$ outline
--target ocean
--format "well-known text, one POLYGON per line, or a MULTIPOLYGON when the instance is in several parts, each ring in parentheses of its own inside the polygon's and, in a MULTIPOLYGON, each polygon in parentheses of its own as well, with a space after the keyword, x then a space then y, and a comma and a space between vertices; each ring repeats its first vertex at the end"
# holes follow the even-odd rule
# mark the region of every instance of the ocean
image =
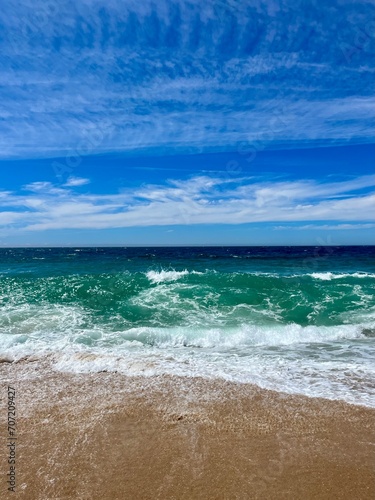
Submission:
POLYGON ((295 394, 342 400, 351 403, 375 407, 375 256, 374 247, 319 247, 280 247, 30 248, 0 249, 0 360, 17 361, 31 355, 35 362, 49 355, 54 370, 65 372, 119 372, 131 376, 148 376, 170 374, 192 377, 220 378, 241 383, 253 383, 263 388, 295 394))

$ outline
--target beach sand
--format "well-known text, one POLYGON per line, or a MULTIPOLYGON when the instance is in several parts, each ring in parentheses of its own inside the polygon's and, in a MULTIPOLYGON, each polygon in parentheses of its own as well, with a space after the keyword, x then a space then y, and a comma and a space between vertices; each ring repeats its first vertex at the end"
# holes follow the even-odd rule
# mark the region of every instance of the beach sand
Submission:
MULTIPOLYGON (((294 396, 260 389, 255 386, 216 380, 193 379, 174 376, 131 377, 116 373, 66 374, 53 371, 47 359, 42 362, 29 360, 0 364, 2 410, 1 414, 2 436, 6 430, 6 388, 8 384, 16 388, 17 430, 16 495, 9 493, 10 498, 41 499, 229 499, 375 499, 375 410, 334 401, 294 396)), ((5 438, 0 466, 3 473, 7 471, 5 438)), ((7 487, 3 475, 1 499, 7 487)))

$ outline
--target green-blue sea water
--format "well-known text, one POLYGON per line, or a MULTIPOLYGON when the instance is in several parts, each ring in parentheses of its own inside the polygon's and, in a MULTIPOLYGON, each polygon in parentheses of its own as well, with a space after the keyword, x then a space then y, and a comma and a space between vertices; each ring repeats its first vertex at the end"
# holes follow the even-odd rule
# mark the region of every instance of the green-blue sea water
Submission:
POLYGON ((55 369, 80 372, 105 370, 147 375, 170 373, 189 376, 220 377, 235 381, 256 383, 266 388, 343 400, 375 407, 375 372, 373 368, 375 333, 375 264, 374 247, 226 247, 130 248, 80 248, 0 249, 0 355, 16 358, 31 354, 40 357, 53 354, 55 369))

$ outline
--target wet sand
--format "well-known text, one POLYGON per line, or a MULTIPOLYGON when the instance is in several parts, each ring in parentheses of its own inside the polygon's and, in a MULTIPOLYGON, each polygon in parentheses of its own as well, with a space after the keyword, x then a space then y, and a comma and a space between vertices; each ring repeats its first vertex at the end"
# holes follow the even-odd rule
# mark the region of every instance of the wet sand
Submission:
MULTIPOLYGON (((9 493, 9 498, 42 499, 129 499, 133 500, 164 499, 375 499, 375 410, 334 401, 293 396, 229 382, 178 377, 128 377, 115 373, 73 375, 54 372, 47 362, 30 361, 0 364, 2 410, 0 415, 3 434, 6 430, 6 387, 8 383, 16 388, 17 430, 16 495, 9 493)), ((1 472, 7 471, 5 444, 1 458, 1 472)), ((1 499, 6 497, 6 486, 3 474, 1 499)))

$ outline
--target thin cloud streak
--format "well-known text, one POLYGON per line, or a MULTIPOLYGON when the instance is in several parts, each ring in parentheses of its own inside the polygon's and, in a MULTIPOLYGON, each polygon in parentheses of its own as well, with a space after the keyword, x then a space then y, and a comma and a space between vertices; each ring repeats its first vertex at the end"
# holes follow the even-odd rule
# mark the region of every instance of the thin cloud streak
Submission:
POLYGON ((309 230, 328 231, 333 231, 337 230, 341 231, 354 230, 367 229, 371 229, 375 228, 375 223, 358 223, 354 224, 342 224, 332 225, 328 224, 322 225, 316 224, 318 225, 311 224, 300 226, 276 226, 272 228, 275 230, 285 230, 290 231, 291 229, 296 230, 304 230, 311 231, 309 230))
POLYGON ((85 185, 90 183, 90 180, 85 178, 71 177, 69 177, 67 181, 64 185, 64 187, 73 187, 85 185))

